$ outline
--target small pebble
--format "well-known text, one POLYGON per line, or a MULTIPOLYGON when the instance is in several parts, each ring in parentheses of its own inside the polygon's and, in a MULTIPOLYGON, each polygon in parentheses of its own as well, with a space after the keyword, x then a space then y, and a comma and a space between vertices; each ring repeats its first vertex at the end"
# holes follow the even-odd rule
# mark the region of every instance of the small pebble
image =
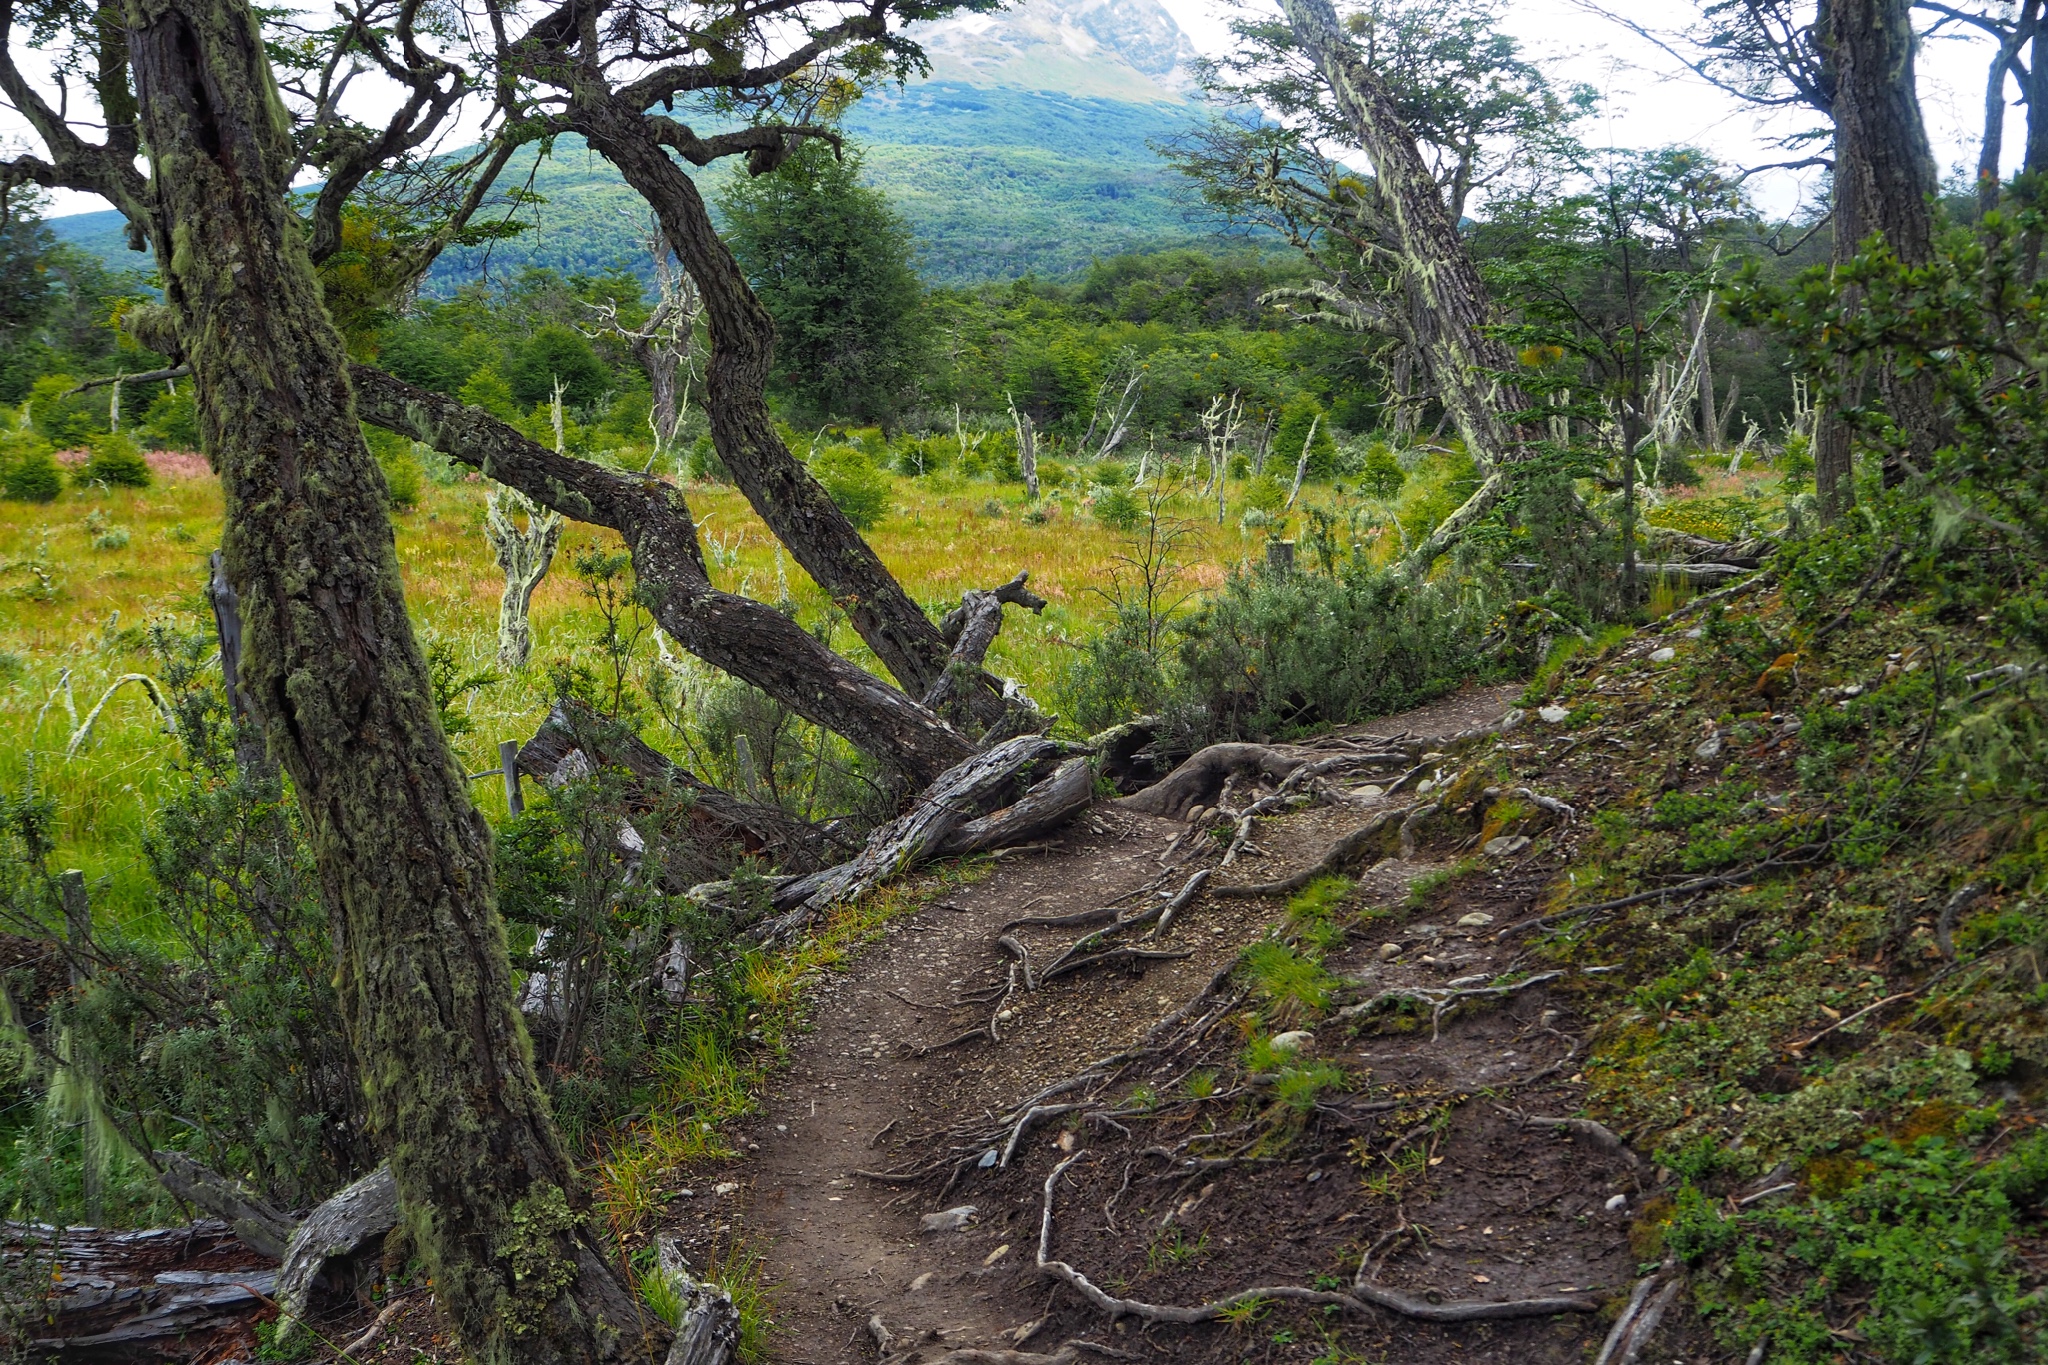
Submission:
POLYGON ((1399 956, 1403 950, 1401 945, 1392 942, 1382 944, 1379 950, 1379 955, 1382 961, 1390 961, 1399 956))
POLYGON ((1558 724, 1565 720, 1570 713, 1566 708, 1554 704, 1539 708, 1538 715, 1540 719, 1549 724, 1558 724))
POLYGON ((1458 927, 1475 928, 1488 926, 1494 923, 1494 916, 1481 912, 1476 912, 1465 915, 1456 921, 1458 927))
POLYGON ((1626 1194, 1616 1194, 1606 1201, 1605 1208, 1609 1213, 1624 1210, 1628 1202, 1626 1194))
POLYGON ((1314 1051, 1314 1034, 1305 1030, 1294 1030, 1279 1034, 1271 1039, 1270 1045, 1275 1054, 1290 1055, 1314 1051))
POLYGON ((1671 661, 1675 656, 1675 650, 1669 646, 1652 651, 1648 657, 1652 663, 1663 663, 1671 661))
POLYGON ((908 1288, 909 1292, 918 1292, 927 1287, 935 1277, 935 1272, 926 1271, 920 1274, 909 1283, 908 1288))
POLYGON ((714 1185, 712 1193, 716 1196, 726 1196, 736 1192, 739 1187, 736 1182, 722 1182, 714 1185))

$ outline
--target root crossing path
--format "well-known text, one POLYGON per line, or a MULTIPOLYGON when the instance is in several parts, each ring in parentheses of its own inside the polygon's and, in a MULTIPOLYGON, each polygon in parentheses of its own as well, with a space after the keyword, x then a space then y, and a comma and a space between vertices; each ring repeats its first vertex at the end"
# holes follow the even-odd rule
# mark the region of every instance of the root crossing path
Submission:
MULTIPOLYGON (((1484 999, 1482 1009, 1423 1011, 1420 1027, 1394 1033, 1332 1008, 1298 1026, 1345 1079, 1306 1108, 1266 1101, 1238 1058, 1258 1006, 1226 972, 1279 921, 1286 900, 1176 895, 1218 856, 1182 824, 1107 806, 1083 817, 1046 849, 1007 856, 992 874, 895 921, 850 967, 816 986, 812 1025, 740 1139, 747 1156, 718 1170, 693 1170, 667 1226, 695 1268, 742 1251, 760 1256, 774 1323, 767 1358, 782 1362, 1033 1362, 1053 1360, 1318 1360, 1335 1348, 1420 1362, 1589 1360, 1606 1325, 1589 1310, 1633 1288, 1626 1228, 1642 1192, 1638 1161, 1597 1126, 1530 1125, 1529 1115, 1572 1115, 1579 1107, 1570 1021, 1545 980, 1484 999), (1040 981, 1104 906, 1130 911, 1176 897, 1167 932, 1133 943, 1134 955, 1040 981), (1305 1294, 1231 1307, 1191 1325, 1113 1309, 1040 1263, 1041 1244, 1114 1303, 1213 1306, 1251 1286, 1295 1286, 1305 1294), (1158 1054, 1018 1107, 1151 1036, 1158 1054), (1572 1308, 1501 1312, 1502 1302, 1572 1308)), ((1411 881, 1457 856, 1428 846, 1362 876, 1351 904, 1383 907, 1325 955, 1351 1000, 1411 990, 1436 996, 1507 964, 1514 950, 1455 927, 1463 906, 1404 907, 1411 881)), ((1213 874, 1215 886, 1275 880, 1303 866, 1375 812, 1343 804, 1264 823, 1252 852, 1213 874)), ((1505 695, 1478 689, 1367 728, 1374 734, 1451 734, 1499 717, 1505 695)), ((1505 869, 1484 887, 1485 911, 1505 923, 1533 903, 1540 881, 1505 869)))

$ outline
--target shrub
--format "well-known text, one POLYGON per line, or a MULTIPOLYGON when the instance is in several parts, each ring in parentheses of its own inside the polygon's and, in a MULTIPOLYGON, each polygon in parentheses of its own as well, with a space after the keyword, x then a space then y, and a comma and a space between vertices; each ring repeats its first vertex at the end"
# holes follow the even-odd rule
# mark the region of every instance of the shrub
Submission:
POLYGON ((1383 500, 1391 500, 1399 494, 1407 476, 1391 448, 1384 442, 1375 441, 1369 448, 1360 472, 1360 489, 1369 496, 1383 500))
POLYGON ((581 408, 597 402, 612 385, 610 375, 585 336, 561 324, 546 324, 535 330, 521 348, 507 378, 513 396, 524 404, 541 404, 550 401, 557 380, 563 385, 565 403, 581 408))
POLYGON ((1430 587, 1414 588, 1396 576, 1356 565, 1343 575, 1239 573, 1181 629, 1175 709, 1198 737, 1265 735, 1389 714, 1451 690, 1480 669, 1478 615, 1430 587))
POLYGON ((893 492, 888 476, 876 467, 861 450, 849 445, 824 446, 812 460, 812 470, 833 500, 858 530, 867 530, 884 518, 892 508, 893 492))
POLYGON ((82 471, 81 482, 125 487, 148 487, 152 478, 151 471, 139 447, 126 433, 108 432, 90 437, 91 456, 82 471))
POLYGON ((1128 488, 1116 485, 1097 493, 1093 501, 1092 515, 1103 525, 1119 532, 1127 532, 1135 528, 1143 516, 1143 508, 1128 488))
POLYGON ((688 450, 685 460, 685 478, 696 481, 730 484, 734 481, 732 475, 717 451, 712 437, 708 431, 697 437, 688 450))
POLYGON ((386 484, 388 504, 393 511, 409 511, 417 505, 423 485, 422 472, 413 454, 411 441, 385 430, 363 426, 366 441, 381 470, 386 484))
POLYGON ((1246 485, 1242 496, 1246 506, 1269 517, 1283 507, 1287 499, 1287 489, 1270 473, 1263 473, 1246 485))
POLYGON ((1814 475, 1815 465, 1810 438, 1796 431, 1787 437, 1782 451, 1776 463, 1782 472, 1784 488, 1789 492, 1810 486, 1814 475))
POLYGON ((189 382, 174 392, 167 390, 156 397, 149 406, 138 430, 143 437, 158 448, 186 451, 199 451, 201 441, 194 386, 189 382))
POLYGON ((1063 669, 1056 690, 1061 710, 1086 732, 1095 733, 1135 716, 1163 709, 1170 694, 1159 658, 1147 645, 1149 627, 1141 611, 1126 608, 1108 628, 1080 646, 1063 669))
POLYGON ((48 504, 57 497, 63 486, 62 472, 47 448, 38 445, 30 448, 6 466, 4 476, 0 476, 0 489, 9 500, 48 504))
POLYGON ((107 404, 109 396, 104 389, 70 394, 77 381, 68 375, 58 374, 41 377, 31 388, 28 404, 35 431, 60 450, 85 445, 91 434, 107 430, 107 404))
POLYGON ((1330 479, 1337 472, 1338 454, 1328 415, 1311 399, 1303 398, 1289 404, 1284 408, 1273 442, 1271 458, 1284 466, 1290 478, 1302 456, 1304 445, 1308 445, 1308 477, 1320 480, 1330 479))
POLYGON ((1674 448, 1660 448, 1659 456, 1655 471, 1655 481, 1661 487, 1695 487, 1701 483, 1701 477, 1696 467, 1682 452, 1674 448))
POLYGON ((486 364, 475 370, 461 386, 457 394, 458 400, 467 405, 481 408, 500 420, 510 422, 519 416, 519 404, 511 388, 493 365, 486 364))

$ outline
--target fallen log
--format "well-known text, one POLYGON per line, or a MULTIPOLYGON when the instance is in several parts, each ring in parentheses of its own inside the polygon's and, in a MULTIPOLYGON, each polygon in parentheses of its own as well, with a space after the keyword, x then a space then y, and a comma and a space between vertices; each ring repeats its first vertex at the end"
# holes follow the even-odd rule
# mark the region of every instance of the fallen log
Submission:
POLYGON ((160 1150, 153 1153, 162 1185, 187 1203, 226 1222, 245 1246, 272 1261, 281 1261, 296 1227, 292 1219, 260 1198, 247 1193, 231 1181, 181 1153, 160 1150))
POLYGON ((4 1268, 10 1319, 37 1336, 5 1342, 31 1358, 72 1362, 184 1362, 214 1355, 226 1344, 247 1340, 251 1321, 266 1306, 277 1277, 223 1220, 209 1219, 179 1227, 126 1232, 17 1223, 0 1224, 0 1268, 4 1268))
POLYGON ((911 810, 876 831, 854 860, 776 885, 771 899, 778 914, 754 932, 759 940, 770 943, 787 935, 830 906, 856 898, 893 875, 939 858, 990 851, 1030 841, 1052 831, 1093 802, 1093 768, 1086 757, 1066 758, 1063 746, 1036 734, 1008 740, 940 775, 917 799, 911 810), (1050 776, 1038 777, 1048 763, 1062 760, 1050 776))
POLYGON ((520 747, 516 762, 519 771, 552 788, 606 766, 625 770, 643 790, 642 805, 655 793, 669 792, 688 801, 692 832, 699 835, 692 865, 668 869, 677 885, 688 886, 729 872, 739 858, 719 856, 720 849, 757 857, 790 873, 806 873, 843 859, 847 847, 819 827, 773 807, 744 801, 688 772, 623 728, 608 723, 576 702, 558 701, 532 738, 520 747))
POLYGON ((397 1187, 388 1163, 326 1200, 310 1214, 293 1235, 276 1278, 275 1296, 280 1314, 277 1342, 283 1345, 306 1313, 315 1285, 332 1261, 352 1257, 381 1239, 397 1225, 399 1210, 397 1187))

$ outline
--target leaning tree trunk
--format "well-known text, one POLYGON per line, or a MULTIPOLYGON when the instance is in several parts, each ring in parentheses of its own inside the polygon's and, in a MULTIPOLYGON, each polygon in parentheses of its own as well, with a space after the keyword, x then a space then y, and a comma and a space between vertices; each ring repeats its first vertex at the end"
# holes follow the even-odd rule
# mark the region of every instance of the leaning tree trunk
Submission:
POLYGON ((643 600, 659 626, 688 652, 754 685, 803 716, 900 769, 922 786, 972 752, 964 737, 889 683, 838 656, 786 615, 764 604, 715 589, 707 577, 689 508, 681 491, 661 481, 620 475, 595 464, 557 453, 475 408, 412 386, 367 366, 352 367, 358 410, 364 420, 419 440, 568 516, 618 531, 628 546, 643 600))
MULTIPOLYGON (((1931 201, 1939 189, 1936 170, 1917 100, 1910 0, 1832 0, 1828 39, 1834 64, 1835 180, 1838 208, 1846 202, 1849 212, 1837 220, 1833 258, 1839 263, 1853 257, 1865 232, 1881 233, 1892 252, 1906 265, 1925 265, 1932 259, 1934 234, 1931 201)), ((1877 375, 1889 414, 1904 435, 1904 452, 1885 456, 1883 475, 1887 487, 1903 482, 1908 465, 1924 474, 1947 436, 1934 376, 1926 370, 1903 372, 1888 364, 1877 375)), ((1834 477, 1844 477, 1842 451, 1831 451, 1834 477)))
POLYGON ((133 67, 153 173, 155 227, 170 322, 197 384, 202 431, 225 492, 225 566, 240 596, 248 643, 241 679, 303 808, 336 938, 340 994, 378 1143, 389 1152, 403 1206, 441 1307, 468 1353, 488 1362, 583 1362, 654 1357, 667 1338, 612 1269, 543 1096, 519 1014, 493 887, 491 840, 438 723, 425 663, 407 616, 382 477, 356 426, 342 343, 324 310, 301 233, 285 205, 294 150, 255 18, 245 0, 129 0, 133 67))
POLYGON ((670 243, 703 296, 710 334, 706 405, 715 448, 754 509, 809 574, 846 613, 856 631, 908 694, 923 695, 945 667, 948 651, 935 626, 904 590, 825 491, 788 450, 775 430, 763 396, 772 361, 774 323, 713 226, 700 192, 657 139, 646 117, 594 82, 572 105, 568 120, 653 208, 670 243))
MULTIPOLYGON (((1387 88, 1340 31, 1330 0, 1282 0, 1282 9, 1298 41, 1319 67, 1354 137, 1373 165, 1377 187, 1393 224, 1401 259, 1415 346, 1440 397, 1486 479, 1453 518, 1461 528, 1483 516, 1505 488, 1500 467, 1522 459, 1523 435, 1503 415, 1530 407, 1527 399, 1509 378, 1515 361, 1503 343, 1486 330, 1489 312, 1483 281, 1447 210, 1441 191, 1387 88)), ((1405 573, 1420 577, 1449 542, 1441 527, 1421 549, 1402 562, 1405 573)))

